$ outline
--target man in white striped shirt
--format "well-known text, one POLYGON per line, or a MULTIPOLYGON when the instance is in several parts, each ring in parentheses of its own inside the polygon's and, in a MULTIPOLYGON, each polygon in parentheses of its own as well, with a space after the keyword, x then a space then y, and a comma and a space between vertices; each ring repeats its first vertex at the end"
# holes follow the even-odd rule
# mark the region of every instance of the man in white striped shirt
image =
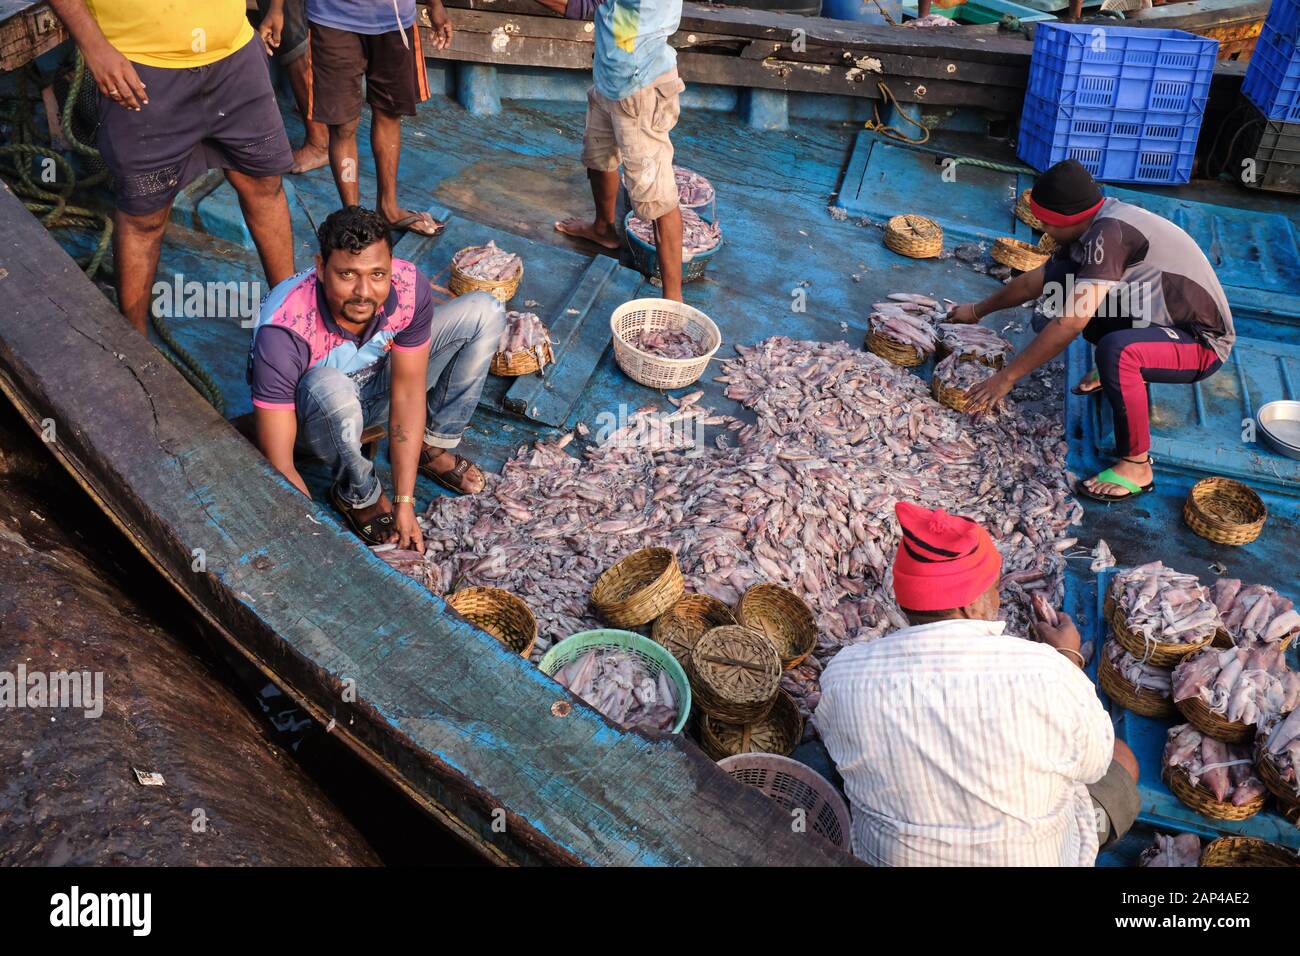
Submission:
POLYGON ((873 865, 1026 866, 1094 866, 1099 844, 1118 839, 1132 825, 1139 808, 1136 759, 1125 744, 1115 739, 1111 722, 1082 666, 1077 629, 1064 613, 1059 627, 1038 626, 1040 644, 1004 633, 1004 623, 997 620, 1001 559, 987 532, 972 521, 902 502, 895 507, 904 534, 894 565, 894 594, 912 626, 870 642, 853 645, 838 653, 823 672, 815 724, 843 779, 853 813, 853 853, 873 865))

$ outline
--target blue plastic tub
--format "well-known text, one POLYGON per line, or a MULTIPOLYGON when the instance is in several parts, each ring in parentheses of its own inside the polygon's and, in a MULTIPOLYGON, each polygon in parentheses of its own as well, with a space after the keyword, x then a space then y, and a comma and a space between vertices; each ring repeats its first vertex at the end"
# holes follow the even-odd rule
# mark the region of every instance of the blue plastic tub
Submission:
POLYGON ((821 16, 834 19, 868 23, 888 23, 887 19, 881 14, 881 8, 891 16, 894 23, 902 23, 902 0, 879 0, 879 5, 873 0, 822 0, 821 16))
POLYGON ((1028 92, 1060 106, 1203 113, 1217 56, 1218 41, 1182 31, 1054 23, 1044 23, 1036 27, 1028 92))
POLYGON ((1018 145, 1018 156, 1039 171, 1067 158, 1077 159, 1097 180, 1115 182, 1158 183, 1186 183, 1190 178, 1201 120, 1200 114, 1058 106, 1032 94, 1025 98, 1018 145))
MULTIPOLYGON (((1299 27, 1295 21, 1287 21, 1293 34, 1289 39, 1272 28, 1273 12, 1268 17, 1250 60, 1242 88, 1244 95, 1270 119, 1286 122, 1300 122, 1300 47, 1294 33, 1299 27)), ((1300 0, 1274 0, 1273 11, 1277 11, 1279 4, 1295 9, 1300 4, 1300 0)))

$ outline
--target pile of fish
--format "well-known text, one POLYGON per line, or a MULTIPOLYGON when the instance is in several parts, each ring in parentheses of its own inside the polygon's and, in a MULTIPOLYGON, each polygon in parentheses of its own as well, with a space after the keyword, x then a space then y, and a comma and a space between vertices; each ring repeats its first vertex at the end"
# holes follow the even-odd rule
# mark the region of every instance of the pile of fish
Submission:
POLYGON ((1202 849, 1200 839, 1197 835, 1188 833, 1169 835, 1156 833, 1153 845, 1142 851, 1139 857, 1139 867, 1198 867, 1202 849))
POLYGON ((1171 694, 1171 674, 1169 669, 1158 667, 1142 661, 1130 654, 1115 639, 1108 639, 1103 647, 1103 654, 1122 678, 1136 690, 1153 690, 1167 697, 1171 694))
POLYGON ((516 352, 525 351, 533 352, 541 367, 545 368, 545 352, 538 349, 542 344, 551 342, 548 330, 535 313, 511 311, 507 312, 507 326, 500 336, 497 351, 504 354, 507 363, 516 352))
MULTIPOLYGON (((681 209, 683 262, 688 261, 694 257, 715 247, 721 240, 720 228, 717 224, 706 222, 690 209, 681 209)), ((628 220, 627 229, 652 248, 656 244, 654 224, 635 215, 628 220)))
POLYGON ((940 323, 937 328, 938 340, 943 347, 956 355, 970 357, 989 364, 1008 358, 1014 350, 1009 341, 989 328, 975 324, 953 323, 940 323))
POLYGON ((937 363, 933 372, 934 377, 946 388, 959 390, 965 392, 989 378, 995 371, 992 367, 976 362, 960 361, 960 356, 954 353, 937 363))
POLYGON ((1296 777, 1300 769, 1300 708, 1284 718, 1278 717, 1260 725, 1260 734, 1263 738, 1263 759, 1269 759, 1284 782, 1289 783, 1300 796, 1300 778, 1296 777))
POLYGON ((896 314, 873 312, 869 317, 869 324, 872 332, 901 344, 912 346, 927 355, 934 351, 937 339, 934 326, 922 318, 904 313, 896 314))
POLYGON ((1240 579, 1219 578, 1213 587, 1213 599, 1222 617, 1223 625, 1236 644, 1281 641, 1293 631, 1300 629, 1300 614, 1294 608, 1293 602, 1280 594, 1273 588, 1263 585, 1250 585, 1244 587, 1240 579))
POLYGON ((666 671, 660 671, 657 676, 651 672, 639 655, 613 648, 599 648, 584 653, 555 673, 555 679, 617 725, 631 729, 670 731, 678 720, 678 709, 675 689, 666 671))
POLYGON ((1223 624, 1209 589, 1201 585, 1196 577, 1164 566, 1159 560, 1124 571, 1117 575, 1112 586, 1112 595, 1126 618, 1128 629, 1145 640, 1161 643, 1195 643, 1213 634, 1223 624))
POLYGON ((454 266, 468 276, 486 281, 499 281, 514 277, 522 268, 522 260, 520 256, 505 251, 497 247, 494 240, 490 240, 486 245, 461 250, 452 260, 454 266))
POLYGON ((563 449, 573 436, 521 449, 477 496, 437 497, 422 520, 428 550, 422 567, 401 567, 441 595, 456 585, 484 584, 507 589, 527 602, 539 622, 536 659, 556 640, 597 625, 587 602, 599 572, 639 547, 664 546, 675 550, 688 588, 732 605, 748 587, 766 580, 788 587, 808 603, 819 621, 819 642, 810 660, 786 673, 783 685, 808 713, 817 705, 820 666, 844 644, 877 637, 907 624, 893 601, 889 567, 901 535, 892 508, 901 499, 973 517, 991 532, 1004 559, 1003 610, 1013 633, 1029 635, 1029 595, 1038 593, 1057 606, 1062 599, 1067 527, 1081 518, 1083 509, 1070 498, 1061 423, 1029 412, 974 422, 940 410, 920 378, 848 343, 801 342, 775 337, 739 351, 721 370, 727 396, 753 411, 751 424, 703 409, 694 394, 666 414, 651 406, 637 410, 575 458, 563 449), (710 425, 727 426, 696 445, 710 425))
POLYGON ((1179 664, 1173 671, 1173 698, 1175 702, 1198 697, 1214 712, 1231 721, 1251 725, 1263 722, 1273 715, 1292 712, 1300 702, 1300 674, 1288 669, 1281 647, 1275 643, 1271 645, 1242 646, 1224 650, 1210 647, 1198 652, 1179 664))
POLYGON ((629 344, 646 353, 672 359, 687 359, 696 357, 705 353, 707 349, 703 340, 693 335, 684 327, 679 329, 667 328, 654 331, 642 330, 629 339, 629 344))
POLYGON ((1165 764, 1172 767, 1180 767, 1186 771, 1192 786, 1201 785, 1208 789, 1218 802, 1230 802, 1235 806, 1241 806, 1266 793, 1263 782, 1255 775, 1249 747, 1225 743, 1204 735, 1190 724, 1182 724, 1169 728, 1163 757, 1165 764))
POLYGON ((714 188, 706 178, 699 174, 688 169, 674 165, 673 169, 679 197, 679 202, 683 207, 693 208, 706 205, 713 201, 715 194, 714 188))

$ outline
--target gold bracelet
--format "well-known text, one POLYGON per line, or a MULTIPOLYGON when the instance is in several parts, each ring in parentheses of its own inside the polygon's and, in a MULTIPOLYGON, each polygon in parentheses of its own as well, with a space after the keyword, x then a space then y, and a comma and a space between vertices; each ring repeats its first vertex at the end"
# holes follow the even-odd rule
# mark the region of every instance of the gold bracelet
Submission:
POLYGON ((1080 668, 1082 669, 1086 668, 1086 663, 1081 653, 1069 648, 1055 648, 1059 653, 1070 654, 1077 658, 1080 668))
POLYGON ((417 502, 414 496, 406 495, 395 495, 393 499, 395 504, 409 503, 413 505, 417 502))

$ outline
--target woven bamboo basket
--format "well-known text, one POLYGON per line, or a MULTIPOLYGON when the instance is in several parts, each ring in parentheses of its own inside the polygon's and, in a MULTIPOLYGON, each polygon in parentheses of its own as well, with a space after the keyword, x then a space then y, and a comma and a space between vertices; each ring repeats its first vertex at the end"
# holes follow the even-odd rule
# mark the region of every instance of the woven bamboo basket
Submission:
POLYGON ((1215 633, 1209 634, 1199 641, 1192 643, 1181 643, 1148 641, 1128 629, 1125 611, 1112 599, 1110 619, 1111 629, 1116 640, 1132 655, 1156 666, 1173 667, 1185 658, 1209 645, 1216 637, 1215 633))
POLYGON ((603 619, 620 628, 634 627, 650 622, 672 607, 684 593, 684 583, 674 551, 666 548, 648 548, 635 551, 602 572, 596 582, 591 595, 592 604, 603 619))
POLYGON ((1284 780, 1263 747, 1263 734, 1257 740, 1255 751, 1255 771, 1267 789, 1276 799, 1280 810, 1292 824, 1300 825, 1300 796, 1293 787, 1284 780))
POLYGON ((1016 217, 1036 231, 1043 231, 1046 225, 1033 214, 1030 204, 1031 189, 1025 189, 1020 194, 1016 202, 1014 212, 1016 217))
POLYGON ((446 603, 469 621, 487 632, 522 657, 528 658, 538 637, 538 625, 526 602, 501 588, 475 586, 462 589, 447 597, 446 603))
POLYGON ((922 216, 908 214, 895 216, 889 219, 885 230, 884 243, 890 250, 905 256, 920 259, 938 257, 943 251, 943 232, 941 226, 933 220, 922 216))
POLYGON ((947 407, 959 412, 964 412, 968 399, 968 393, 964 390, 944 385, 937 375, 931 377, 931 391, 936 400, 947 407))
POLYGON ((703 713, 699 722, 701 747, 714 761, 745 753, 769 753, 784 756, 790 755, 802 740, 805 721, 792 697, 780 690, 768 716, 756 722, 742 725, 726 723, 703 713))
POLYGON ((780 659, 774 646, 764 635, 739 625, 726 625, 710 630, 698 640, 691 652, 687 667, 695 701, 703 713, 732 724, 747 724, 760 721, 770 713, 776 701, 782 671, 780 659))
POLYGON ((1045 263, 1049 256, 1034 245, 1012 237, 998 237, 990 250, 990 254, 997 262, 1023 272, 1032 271, 1045 263))
POLYGON ((1204 734, 1220 741, 1237 744, 1249 743, 1255 735, 1255 726, 1227 720, 1225 717, 1212 711, 1199 696, 1176 701, 1175 705, 1186 720, 1204 734))
POLYGON ((1185 522, 1195 533, 1215 543, 1227 545, 1243 545, 1254 541, 1260 534, 1267 518, 1267 508, 1257 493, 1241 482, 1218 476, 1212 476, 1199 481, 1193 486, 1184 506, 1183 515, 1185 522))
POLYGON ((777 649, 783 668, 788 670, 804 662, 815 646, 818 630, 813 612, 804 601, 791 591, 775 584, 763 583, 749 588, 735 605, 734 612, 738 623, 766 636, 777 649))
POLYGON ((456 264, 456 260, 465 253, 480 247, 470 246, 459 251, 453 257, 450 269, 449 288, 454 297, 476 291, 483 291, 491 294, 504 304, 508 303, 516 293, 524 271, 522 260, 518 271, 513 277, 501 280, 486 280, 471 276, 461 270, 456 264))
POLYGON ((1104 652, 1098 656, 1098 682, 1107 697, 1133 713, 1154 718, 1166 718, 1175 716, 1178 711, 1170 697, 1151 688, 1136 688, 1117 671, 1114 665, 1104 652))
POLYGON ((1039 252, 1049 256, 1055 253, 1058 248, 1058 243, 1053 239, 1051 235, 1044 233, 1040 238, 1036 247, 1039 252))
POLYGON ((1162 777, 1169 788, 1181 802, 1205 816, 1215 819, 1229 821, 1244 820, 1257 814, 1265 804, 1267 796, 1261 795, 1241 806, 1236 806, 1229 802, 1216 800, 1211 792, 1200 784, 1192 785, 1186 771, 1180 767, 1172 767, 1165 763, 1162 772, 1162 777))
POLYGON ((929 356, 914 346, 902 343, 873 331, 868 331, 865 340, 866 349, 894 364, 903 367, 915 367, 923 364, 929 356))
POLYGON ((720 331, 714 322, 697 309, 671 300, 646 298, 628 301, 614 311, 610 320, 615 360, 624 373, 640 384, 653 388, 666 390, 688 386, 700 378, 722 342, 720 331), (683 328, 702 343, 704 351, 701 355, 685 359, 664 358, 644 351, 631 344, 631 340, 644 331, 654 332, 668 328, 683 328))
POLYGON ((848 847, 851 825, 848 807, 828 780, 803 764, 790 758, 773 754, 741 754, 720 760, 718 765, 738 781, 755 788, 789 812, 802 809, 811 829, 836 847, 848 847))
POLYGON ((737 623, 731 608, 724 603, 708 595, 695 593, 686 593, 665 613, 656 618, 652 630, 652 639, 670 652, 684 666, 692 648, 702 635, 713 628, 737 623))
POLYGON ((1300 859, 1295 852, 1283 846, 1254 837, 1221 837, 1212 841, 1203 849, 1199 863, 1200 867, 1300 867, 1300 859))
POLYGON ((508 361, 504 352, 496 352, 491 360, 490 373, 504 377, 514 377, 537 372, 542 366, 543 362, 548 365, 554 362, 553 350, 549 342, 544 342, 530 349, 517 350, 508 361))

